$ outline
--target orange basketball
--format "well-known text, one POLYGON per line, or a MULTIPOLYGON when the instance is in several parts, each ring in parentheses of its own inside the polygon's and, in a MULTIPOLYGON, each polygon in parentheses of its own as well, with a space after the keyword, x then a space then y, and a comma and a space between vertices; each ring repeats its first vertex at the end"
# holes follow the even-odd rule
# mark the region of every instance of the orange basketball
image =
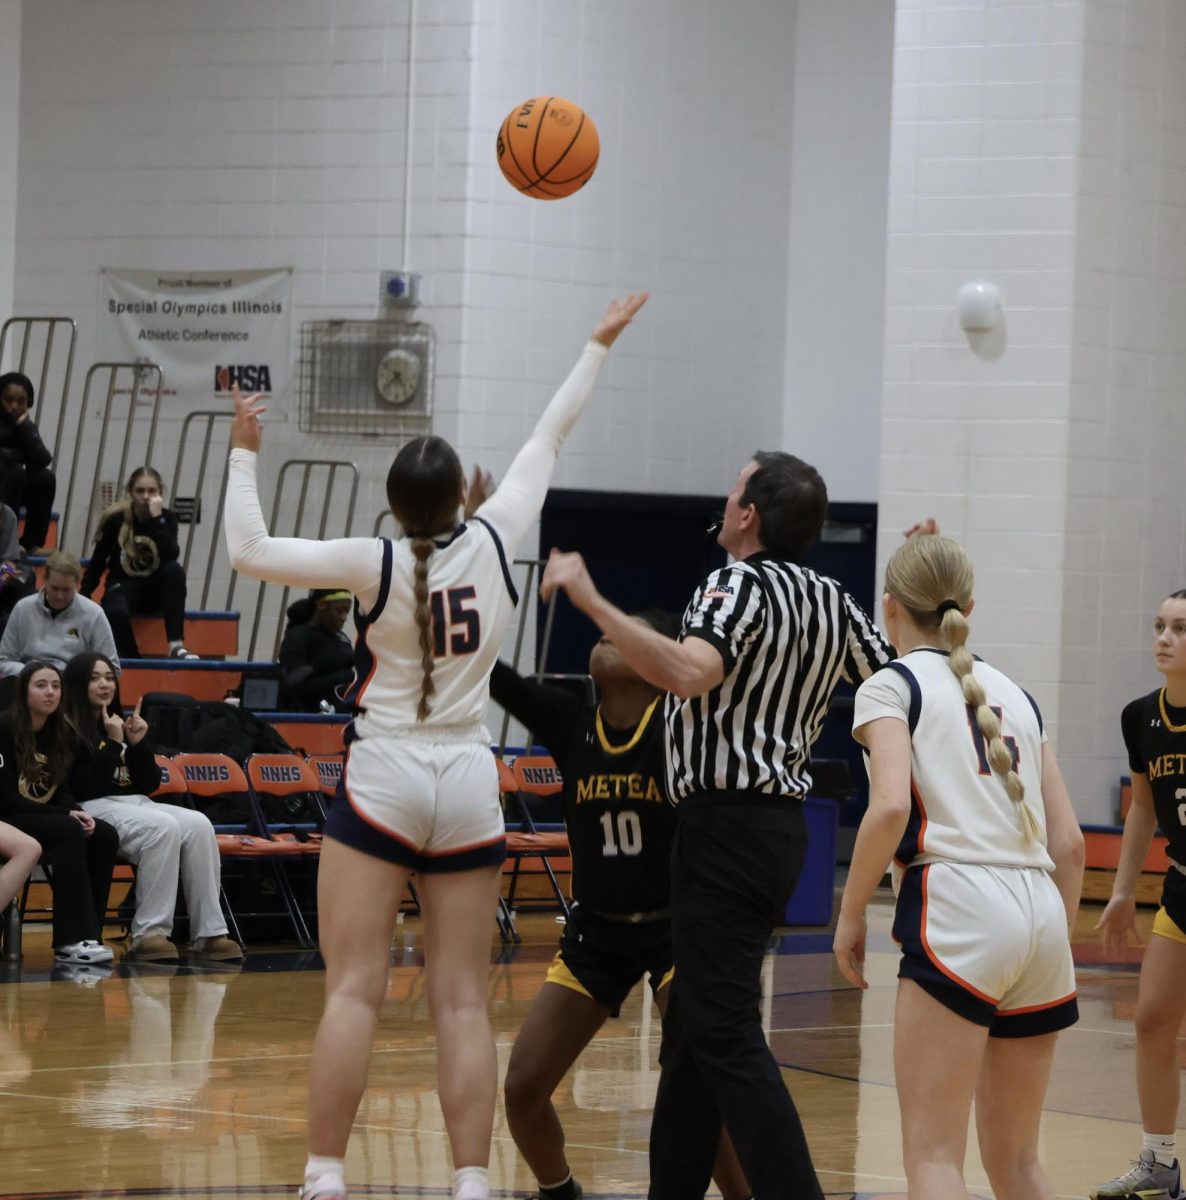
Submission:
POLYGON ((511 112, 501 125, 496 144, 499 165, 506 179, 519 191, 535 198, 549 200, 563 198, 579 190, 593 175, 599 156, 599 138, 594 123, 579 106, 558 96, 540 96, 526 101, 511 112))

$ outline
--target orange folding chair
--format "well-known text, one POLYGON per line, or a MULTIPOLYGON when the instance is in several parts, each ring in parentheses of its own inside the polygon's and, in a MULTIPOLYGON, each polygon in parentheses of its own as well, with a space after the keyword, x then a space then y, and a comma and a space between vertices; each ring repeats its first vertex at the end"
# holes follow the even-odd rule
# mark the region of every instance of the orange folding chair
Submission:
POLYGON ((532 818, 526 799, 528 795, 549 796, 558 794, 564 788, 561 775, 551 756, 523 756, 515 758, 511 771, 515 789, 507 795, 514 798, 521 820, 521 830, 508 830, 508 857, 515 860, 506 903, 513 912, 522 859, 534 858, 540 861, 565 920, 569 915, 570 903, 559 882, 550 860, 570 857, 569 837, 562 829, 540 831, 532 818))
POLYGON ((161 777, 160 783, 152 795, 154 800, 164 800, 182 807, 193 807, 189 795, 188 785, 182 770, 174 760, 158 753, 155 758, 161 777))
MULTIPOLYGON (((247 776, 235 761, 222 754, 187 753, 177 755, 173 760, 185 779, 188 792, 196 808, 211 818, 218 836, 219 853, 224 863, 229 861, 237 864, 243 877, 248 874, 250 865, 267 863, 275 881, 278 896, 298 942, 303 946, 312 945, 312 939, 280 861, 288 851, 284 845, 271 839, 257 814, 247 776)), ((275 912, 239 911, 228 902, 228 919, 237 922, 250 918, 275 917, 275 912)))
POLYGON ((319 857, 325 816, 319 773, 302 757, 295 754, 254 754, 246 760, 247 777, 257 818, 267 837, 285 847, 278 860, 287 877, 297 915, 306 933, 316 920, 316 862, 319 857), (303 910, 299 898, 303 893, 309 899, 303 910))
POLYGON ((342 776, 345 760, 345 752, 313 754, 307 756, 306 761, 314 768, 318 776, 322 795, 331 799, 336 793, 339 782, 342 776))

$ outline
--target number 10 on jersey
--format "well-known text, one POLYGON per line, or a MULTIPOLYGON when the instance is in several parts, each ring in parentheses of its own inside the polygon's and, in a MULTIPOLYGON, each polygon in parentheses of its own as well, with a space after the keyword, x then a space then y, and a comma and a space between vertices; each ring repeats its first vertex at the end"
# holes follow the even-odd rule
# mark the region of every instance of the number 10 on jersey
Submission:
POLYGON ((642 852, 642 839, 641 822, 637 812, 623 810, 616 813, 607 812, 601 813, 600 820, 603 832, 603 842, 602 853, 604 857, 635 856, 642 852))

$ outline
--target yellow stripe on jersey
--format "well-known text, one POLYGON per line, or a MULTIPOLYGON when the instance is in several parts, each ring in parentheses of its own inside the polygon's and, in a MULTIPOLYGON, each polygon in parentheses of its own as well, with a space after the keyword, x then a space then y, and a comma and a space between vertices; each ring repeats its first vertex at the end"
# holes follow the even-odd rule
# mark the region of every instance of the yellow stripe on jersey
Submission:
POLYGON ((1166 729, 1174 733, 1179 733, 1186 732, 1186 725, 1174 725, 1169 718, 1165 698, 1165 687, 1160 690, 1158 697, 1159 708, 1162 721, 1166 729))
POLYGON ((599 741, 603 750, 609 754, 622 754, 634 748, 638 743, 648 726, 661 697, 657 696, 648 707, 629 741, 619 746, 614 745, 608 741, 602 721, 601 708, 597 708, 595 716, 595 726, 599 741))

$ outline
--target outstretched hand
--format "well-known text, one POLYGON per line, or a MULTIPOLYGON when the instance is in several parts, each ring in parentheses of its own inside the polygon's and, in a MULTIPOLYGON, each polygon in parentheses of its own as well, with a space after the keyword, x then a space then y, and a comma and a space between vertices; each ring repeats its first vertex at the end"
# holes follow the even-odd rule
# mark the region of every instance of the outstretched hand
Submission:
POLYGON ((608 348, 612 345, 621 332, 648 300, 649 292, 631 293, 623 300, 611 299, 606 310, 591 335, 591 339, 608 348))
POLYGON ((466 520, 470 519, 474 514, 493 494, 496 488, 492 474, 475 463, 472 476, 467 487, 464 505, 464 516, 466 520))
POLYGON ((232 387, 232 395, 235 411, 231 429, 231 449, 244 449, 256 452, 261 448, 262 428, 259 418, 266 410, 266 405, 260 404, 261 394, 257 393, 244 397, 237 384, 232 387))
POLYGON ((596 600, 599 595, 581 555, 575 552, 565 553, 553 548, 550 553, 540 584, 540 595, 545 602, 549 602, 558 589, 564 590, 576 607, 583 609, 596 600))

